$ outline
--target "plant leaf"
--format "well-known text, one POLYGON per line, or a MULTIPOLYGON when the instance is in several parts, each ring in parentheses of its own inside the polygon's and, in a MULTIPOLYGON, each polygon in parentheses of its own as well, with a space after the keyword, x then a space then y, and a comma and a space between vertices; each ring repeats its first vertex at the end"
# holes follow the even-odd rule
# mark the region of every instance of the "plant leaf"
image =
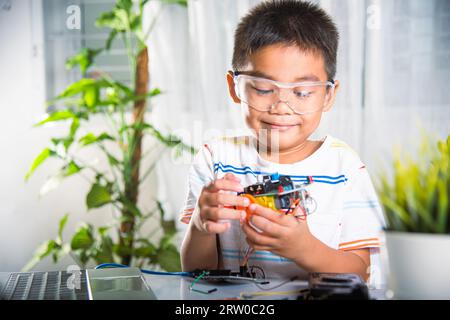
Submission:
POLYGON ((65 227, 67 223, 69 216, 69 215, 67 212, 59 222, 58 235, 58 239, 60 242, 61 245, 62 243, 62 234, 65 227))
POLYGON ((83 99, 87 107, 91 109, 95 107, 98 101, 99 95, 99 88, 95 86, 88 86, 84 91, 83 99))
POLYGON ((97 183, 94 183, 91 188, 91 189, 87 195, 86 200, 86 202, 88 209, 98 208, 106 204, 110 203, 112 199, 109 190, 105 187, 97 183))
POLYGON ((114 262, 113 251, 113 242, 110 236, 104 234, 100 239, 96 253, 94 256, 95 261, 99 264, 103 263, 114 262))
POLYGON ((188 5, 188 0, 162 0, 162 3, 169 5, 174 4, 179 5, 185 7, 189 6, 188 5))
POLYGON ((79 228, 72 238, 71 243, 71 249, 73 250, 86 249, 90 248, 93 244, 94 243, 94 239, 92 233, 92 229, 91 227, 87 225, 88 226, 83 226, 79 228))
POLYGON ((169 246, 163 250, 159 250, 157 257, 157 261, 161 268, 169 272, 173 272, 180 271, 181 269, 181 262, 179 253, 177 249, 174 245, 169 246))
POLYGON ((71 97, 78 94, 83 92, 88 88, 98 85, 97 80, 89 78, 84 78, 68 86, 57 98, 58 99, 64 98, 71 97))
POLYGON ((97 136, 96 137, 93 133, 89 133, 87 134, 78 140, 82 144, 80 145, 86 146, 95 143, 100 142, 106 140, 113 140, 115 139, 106 133, 103 133, 97 136))
POLYGON ((83 48, 80 52, 73 56, 68 58, 66 62, 66 68, 71 69, 78 64, 83 75, 86 71, 92 64, 95 57, 102 52, 102 49, 95 49, 83 48))
POLYGON ((28 172, 25 177, 25 180, 26 182, 33 173, 44 161, 50 157, 53 153, 49 148, 44 148, 46 149, 42 150, 40 154, 36 157, 31 166, 28 172))
POLYGON ((75 118, 76 116, 74 113, 68 110, 60 110, 62 111, 57 111, 53 113, 52 113, 45 119, 34 125, 34 127, 37 127, 47 123, 52 122, 61 121, 75 118))
POLYGON ((157 249, 155 245, 149 242, 147 239, 139 239, 142 240, 146 240, 148 241, 137 241, 135 242, 140 242, 144 245, 138 247, 133 250, 133 254, 137 257, 144 258, 150 258, 154 257, 157 253, 157 249))
POLYGON ((65 165, 58 173, 46 180, 46 181, 42 186, 40 189, 39 196, 41 197, 45 195, 51 191, 57 188, 65 178, 77 173, 81 171, 83 168, 78 166, 74 161, 70 161, 69 164, 65 165))
POLYGON ((107 39, 105 47, 106 50, 110 50, 112 44, 118 32, 114 29, 110 32, 110 33, 107 39))
POLYGON ((70 161, 68 165, 64 167, 64 177, 68 177, 81 171, 82 169, 82 167, 78 166, 74 161, 70 161))
POLYGON ((129 13, 133 5, 132 0, 117 0, 116 8, 124 9, 124 10, 129 13))
POLYGON ((101 27, 108 27, 117 31, 118 32, 123 32, 129 29, 128 15, 126 10, 118 8, 114 8, 111 12, 106 12, 100 15, 100 16, 96 21, 96 26, 101 27))
POLYGON ((124 197, 123 197, 119 199, 119 200, 127 210, 127 211, 131 212, 134 216, 140 216, 142 215, 141 212, 135 203, 124 197))
POLYGON ((56 242, 53 240, 48 240, 41 244, 36 250, 32 258, 22 269, 23 273, 24 272, 31 270, 36 264, 47 256, 51 254, 58 246, 56 242))

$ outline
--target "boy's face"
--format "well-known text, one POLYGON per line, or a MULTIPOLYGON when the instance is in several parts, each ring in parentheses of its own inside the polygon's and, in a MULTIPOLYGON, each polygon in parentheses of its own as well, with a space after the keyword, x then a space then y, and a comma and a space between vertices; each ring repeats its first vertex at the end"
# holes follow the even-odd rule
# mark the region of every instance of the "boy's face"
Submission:
MULTIPOLYGON (((231 71, 227 76, 230 93, 234 101, 242 104, 246 123, 256 134, 260 143, 265 144, 268 149, 275 151, 277 147, 279 152, 288 152, 303 144, 319 125, 322 113, 330 109, 334 100, 336 90, 339 84, 337 80, 335 89, 323 87, 314 93, 314 98, 308 102, 313 103, 315 112, 306 114, 299 114, 295 112, 282 100, 280 90, 280 101, 274 105, 269 111, 261 111, 249 106, 241 101, 236 94, 234 81, 231 71)), ((321 54, 303 51, 296 46, 269 45, 259 50, 250 56, 249 63, 245 70, 239 70, 245 74, 269 79, 285 83, 300 82, 324 82, 328 81, 323 58, 321 54)), ((292 106, 291 100, 296 98, 290 97, 288 103, 292 106)))

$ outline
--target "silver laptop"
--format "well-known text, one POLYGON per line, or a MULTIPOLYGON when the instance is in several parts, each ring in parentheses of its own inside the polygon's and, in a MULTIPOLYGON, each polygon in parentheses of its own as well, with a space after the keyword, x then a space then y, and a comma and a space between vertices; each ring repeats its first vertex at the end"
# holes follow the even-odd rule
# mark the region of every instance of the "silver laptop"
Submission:
POLYGON ((141 271, 137 268, 113 268, 109 269, 98 269, 78 270, 74 272, 61 271, 41 272, 32 272, 0 273, 0 300, 156 300, 156 296, 146 282, 141 271))

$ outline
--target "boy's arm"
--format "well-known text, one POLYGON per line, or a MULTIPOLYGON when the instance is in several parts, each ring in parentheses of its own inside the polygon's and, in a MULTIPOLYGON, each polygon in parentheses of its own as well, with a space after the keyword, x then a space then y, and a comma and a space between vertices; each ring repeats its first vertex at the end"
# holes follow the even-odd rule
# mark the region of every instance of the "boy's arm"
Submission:
POLYGON ((312 272, 350 273, 355 273, 361 276, 361 278, 366 282, 370 274, 369 272, 370 262, 370 249, 368 248, 346 251, 338 250, 331 248, 319 240, 314 238, 311 242, 311 244, 308 248, 308 252, 298 259, 293 259, 297 264, 306 270, 312 272))
POLYGON ((182 271, 192 271, 196 269, 218 269, 218 255, 216 234, 210 234, 204 233, 197 229, 195 225, 191 223, 188 228, 185 237, 181 246, 181 255, 182 271))
POLYGON ((252 224, 262 232, 258 232, 248 224, 243 224, 243 230, 247 237, 247 242, 256 250, 263 250, 270 251, 276 254, 292 260, 299 266, 307 271, 312 272, 349 273, 358 273, 365 281, 368 277, 368 268, 370 265, 370 255, 369 249, 354 249, 350 251, 338 250, 332 248, 328 246, 315 237, 310 231, 307 222, 304 220, 298 219, 291 215, 281 215, 273 210, 256 204, 251 204, 250 209, 253 213, 251 220, 252 224))
POLYGON ((245 207, 249 205, 248 199, 234 194, 243 190, 238 178, 234 177, 232 173, 227 173, 224 178, 215 180, 203 188, 194 211, 192 214, 186 234, 181 247, 181 258, 183 271, 191 271, 197 269, 217 269, 219 266, 218 234, 225 232, 232 226, 228 220, 240 220, 245 216, 245 212, 230 208, 236 206, 241 207, 245 207), (233 192, 233 194, 225 193, 222 191, 233 192))

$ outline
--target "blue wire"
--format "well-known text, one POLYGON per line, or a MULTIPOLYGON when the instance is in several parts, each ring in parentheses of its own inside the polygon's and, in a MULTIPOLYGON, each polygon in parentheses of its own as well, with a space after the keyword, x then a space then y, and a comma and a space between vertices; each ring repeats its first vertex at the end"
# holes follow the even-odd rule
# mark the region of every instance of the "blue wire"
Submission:
MULTIPOLYGON (((156 275, 164 275, 185 276, 192 276, 192 272, 170 272, 156 271, 144 269, 140 269, 142 273, 156 275)), ((98 265, 94 268, 96 269, 111 268, 128 268, 129 266, 121 264, 113 263, 104 263, 102 264, 98 265)))

